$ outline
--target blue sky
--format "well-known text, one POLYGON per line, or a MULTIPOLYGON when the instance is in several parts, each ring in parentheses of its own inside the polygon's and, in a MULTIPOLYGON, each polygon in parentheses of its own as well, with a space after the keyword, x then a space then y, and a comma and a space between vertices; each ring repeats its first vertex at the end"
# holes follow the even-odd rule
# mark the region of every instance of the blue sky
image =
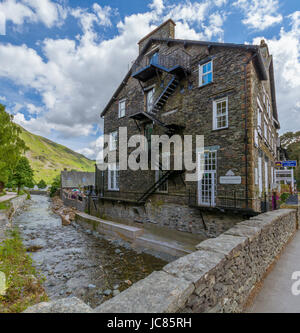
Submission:
POLYGON ((15 121, 33 133, 41 135, 67 146, 94 159, 102 131, 99 115, 124 76, 138 52, 137 45, 138 40, 170 17, 176 22, 176 38, 259 44, 261 38, 265 39, 274 58, 278 110, 282 128, 281 132, 300 130, 300 0, 185 0, 181 1, 173 0, 103 0, 99 1, 83 0, 0 0, 0 55, 0 100, 15 117, 15 121), (5 17, 5 32, 1 23, 1 17, 5 17))

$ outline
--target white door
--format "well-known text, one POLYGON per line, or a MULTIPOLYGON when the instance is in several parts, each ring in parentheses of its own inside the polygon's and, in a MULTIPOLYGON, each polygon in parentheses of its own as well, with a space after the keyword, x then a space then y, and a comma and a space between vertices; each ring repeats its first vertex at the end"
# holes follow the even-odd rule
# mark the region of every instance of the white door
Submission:
POLYGON ((198 204, 201 206, 210 206, 214 207, 216 204, 216 196, 217 176, 216 172, 217 164, 217 152, 213 151, 214 152, 205 152, 203 157, 203 154, 199 154, 198 158, 205 158, 204 167, 204 172, 202 180, 198 180, 198 204))

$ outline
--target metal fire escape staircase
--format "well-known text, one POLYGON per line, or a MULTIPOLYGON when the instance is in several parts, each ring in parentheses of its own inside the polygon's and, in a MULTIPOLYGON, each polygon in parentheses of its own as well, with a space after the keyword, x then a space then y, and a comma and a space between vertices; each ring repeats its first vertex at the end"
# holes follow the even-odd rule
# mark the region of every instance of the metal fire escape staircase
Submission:
MULTIPOLYGON (((168 135, 172 135, 182 129, 182 126, 174 124, 166 124, 157 119, 156 115, 164 106, 170 97, 175 91, 179 84, 180 80, 188 75, 189 73, 190 56, 184 53, 179 53, 180 51, 169 56, 161 56, 153 58, 147 66, 145 63, 136 63, 134 67, 132 77, 142 82, 145 82, 162 71, 172 76, 170 80, 158 98, 156 99, 150 112, 139 112, 129 117, 137 121, 148 119, 152 121, 161 127, 163 127, 168 135)), ((185 172, 184 170, 162 170, 162 166, 160 162, 156 161, 159 168, 163 173, 159 179, 152 185, 145 192, 138 200, 139 203, 145 203, 148 198, 154 193, 169 179, 176 175, 179 175, 185 172)))
POLYGON ((161 94, 157 99, 154 104, 152 110, 153 113, 156 113, 161 110, 166 103, 168 99, 175 91, 179 83, 179 79, 175 76, 173 76, 169 82, 166 87, 161 94))

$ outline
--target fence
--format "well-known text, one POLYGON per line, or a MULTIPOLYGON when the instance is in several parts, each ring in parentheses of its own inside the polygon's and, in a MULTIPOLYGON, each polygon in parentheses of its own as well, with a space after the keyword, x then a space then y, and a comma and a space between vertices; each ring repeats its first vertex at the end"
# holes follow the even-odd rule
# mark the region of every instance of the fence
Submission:
POLYGON ((178 49, 169 54, 158 54, 157 56, 150 58, 144 57, 140 60, 135 62, 132 69, 132 72, 135 73, 148 66, 152 64, 155 65, 166 68, 166 69, 170 69, 176 66, 180 66, 186 69, 190 69, 191 60, 191 56, 182 50, 178 49))

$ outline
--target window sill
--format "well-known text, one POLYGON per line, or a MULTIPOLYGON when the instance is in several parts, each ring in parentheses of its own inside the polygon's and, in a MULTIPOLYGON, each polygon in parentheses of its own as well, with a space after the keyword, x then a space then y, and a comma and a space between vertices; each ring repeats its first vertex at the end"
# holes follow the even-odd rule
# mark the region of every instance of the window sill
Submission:
POLYGON ((215 82, 213 81, 211 82, 203 85, 199 85, 197 88, 199 89, 209 86, 213 85, 215 82))
POLYGON ((213 133, 214 132, 225 130, 228 130, 229 128, 229 126, 225 127, 216 129, 212 129, 213 133))

